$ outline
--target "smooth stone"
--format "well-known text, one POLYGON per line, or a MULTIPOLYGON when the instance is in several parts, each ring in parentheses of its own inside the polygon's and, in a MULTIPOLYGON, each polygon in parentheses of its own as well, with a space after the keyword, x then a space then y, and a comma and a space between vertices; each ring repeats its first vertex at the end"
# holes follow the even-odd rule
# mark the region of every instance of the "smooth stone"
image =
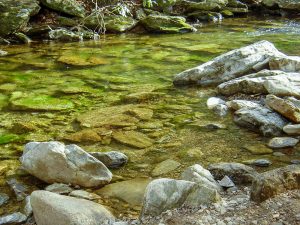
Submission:
POLYGON ((142 204, 144 194, 147 186, 151 181, 150 179, 146 178, 135 178, 135 179, 124 181, 118 182, 111 184, 107 185, 104 187, 96 191, 97 194, 104 198, 116 198, 126 202, 132 206, 141 206, 142 204))
POLYGON ((152 172, 151 171, 152 176, 158 176, 169 173, 170 172, 177 169, 177 168, 181 166, 181 164, 180 163, 176 161, 171 159, 166 159, 168 160, 163 161, 155 166, 155 167, 152 172))
POLYGON ((280 152, 274 152, 273 155, 277 157, 282 157, 286 156, 284 153, 280 152))
POLYGON ((273 150, 269 148, 262 144, 257 144, 253 145, 246 145, 242 147, 244 148, 251 153, 255 155, 258 155, 269 154, 273 153, 273 150))
POLYGON ((12 178, 8 180, 7 183, 14 192, 16 196, 18 202, 19 201, 23 201, 28 195, 28 187, 19 181, 13 178, 12 178))
POLYGON ((163 178, 152 181, 147 187, 144 198, 142 211, 140 217, 144 218, 148 216, 158 216, 163 212, 170 209, 178 208, 184 205, 192 207, 196 207, 205 204, 211 204, 220 200, 220 196, 216 190, 207 188, 207 187, 199 185, 193 182, 181 180, 177 180, 171 179, 163 178))
POLYGON ((134 131, 121 131, 113 133, 113 139, 122 144, 127 145, 131 147, 137 148, 141 149, 149 147, 153 145, 153 141, 146 135, 140 132, 134 131))
POLYGON ((31 205, 30 196, 27 196, 25 199, 25 203, 24 208, 23 210, 25 215, 28 217, 32 215, 33 213, 32 207, 31 205))
POLYGON ((300 135, 300 124, 290 124, 285 126, 284 125, 283 130, 284 132, 290 135, 300 135))
POLYGON ((97 130, 93 129, 85 129, 74 133, 65 135, 63 138, 63 139, 73 143, 94 143, 101 142, 102 138, 101 137, 98 133, 97 130))
POLYGON ((279 136, 282 132, 283 127, 288 123, 285 119, 275 112, 274 112, 267 108, 263 107, 258 107, 260 108, 253 108, 249 109, 243 108, 235 112, 234 121, 237 125, 241 126, 253 131, 261 133, 265 136, 274 136, 278 135, 279 136))
POLYGON ((9 196, 8 195, 4 193, 0 193, 0 207, 8 202, 9 198, 9 196))
POLYGON ((213 176, 210 172, 211 171, 207 170, 200 165, 199 164, 195 164, 195 165, 189 167, 182 173, 180 178, 183 180, 194 182, 200 185, 206 186, 206 187, 220 191, 221 189, 219 185, 216 181, 213 176))
POLYGON ((252 101, 244 100, 232 100, 227 102, 226 101, 226 105, 231 109, 235 111, 243 108, 249 109, 254 108, 260 107, 262 106, 258 103, 252 101))
POLYGON ((273 44, 267 41, 260 41, 251 45, 238 49, 230 51, 215 58, 214 59, 199 66, 185 71, 181 73, 176 75, 173 82, 176 85, 182 85, 195 84, 204 86, 207 85, 216 85, 241 76, 247 74, 253 70, 257 64, 264 62, 267 67, 268 61, 270 57, 275 56, 283 56, 284 54, 278 51, 273 44))
POLYGON ((295 102, 291 101, 288 99, 283 99, 278 97, 274 95, 267 95, 266 100, 266 105, 270 107, 272 109, 288 119, 293 122, 298 123, 300 122, 300 108, 295 102))
POLYGON ((226 116, 228 112, 228 108, 227 106, 223 104, 220 104, 216 106, 216 108, 215 106, 213 110, 215 114, 221 117, 222 117, 226 116))
POLYGON ((9 53, 8 52, 1 50, 0 51, 0 57, 5 56, 9 53))
POLYGON ((260 167, 267 167, 271 165, 272 164, 271 161, 270 161, 266 159, 257 159, 256 161, 255 159, 252 163, 252 165, 254 165, 260 167))
POLYGON ((273 138, 268 142, 268 146, 271 148, 276 149, 281 148, 294 147, 299 141, 298 139, 289 137, 276 137, 274 138, 273 138))
POLYGON ((22 157, 20 159, 24 170, 42 180, 48 183, 61 183, 77 185, 85 187, 97 187, 109 183, 112 178, 112 174, 103 163, 92 156, 76 145, 65 145, 59 142, 51 141, 53 142, 31 142, 25 145, 22 157))
POLYGON ((61 183, 55 183, 50 185, 49 185, 44 189, 47 191, 59 194, 68 194, 73 191, 73 188, 70 187, 70 185, 61 183))
POLYGON ((254 181, 251 188, 251 193, 250 197, 252 201, 261 202, 274 196, 281 193, 285 193, 286 191, 296 189, 300 189, 300 165, 290 165, 285 167, 284 167, 265 172, 260 174, 254 181))
POLYGON ((223 105, 227 103, 223 100, 219 98, 215 97, 211 97, 207 100, 206 104, 209 110, 210 109, 214 109, 217 105, 222 104, 223 104, 223 105))
POLYGON ((259 175, 254 169, 250 167, 240 163, 230 163, 220 162, 222 163, 218 163, 209 165, 208 169, 213 175, 215 179, 221 179, 225 176, 229 176, 234 183, 237 184, 251 184, 254 179, 259 175))
POLYGON ((74 190, 68 195, 72 197, 80 198, 88 200, 94 200, 102 198, 99 195, 92 193, 82 190, 74 190))
POLYGON ((115 220, 114 216, 103 206, 99 204, 84 199, 80 199, 72 197, 60 195, 55 193, 44 191, 34 191, 31 195, 31 203, 33 210, 35 220, 38 225, 64 225, 68 224, 77 225, 90 225, 109 224, 114 222, 115 220))
POLYGON ((124 165, 128 162, 128 157, 124 154, 120 152, 116 151, 113 151, 109 152, 90 152, 90 154, 100 161, 109 168, 118 168, 124 165))
POLYGON ((11 225, 24 224, 25 221, 26 223, 27 218, 28 217, 23 214, 19 212, 15 212, 17 213, 14 213, 0 217, 0 224, 3 225, 11 225))
POLYGON ((231 179, 227 176, 224 176, 224 178, 222 180, 218 181, 219 185, 225 188, 230 188, 235 186, 235 185, 231 179))
POLYGON ((279 70, 287 72, 300 72, 300 57, 296 56, 284 56, 280 57, 272 57, 269 62, 270 69, 275 70, 279 70))

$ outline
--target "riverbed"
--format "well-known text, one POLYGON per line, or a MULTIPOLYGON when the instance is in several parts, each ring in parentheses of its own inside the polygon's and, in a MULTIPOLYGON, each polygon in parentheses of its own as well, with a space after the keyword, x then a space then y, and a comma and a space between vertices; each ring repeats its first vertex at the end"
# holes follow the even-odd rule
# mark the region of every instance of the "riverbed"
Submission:
MULTIPOLYGON (((69 43, 43 42, 21 45, 0 46, 10 54, 0 58, 0 191, 11 195, 11 201, 0 209, 0 214, 15 212, 20 207, 6 184, 7 179, 14 177, 28 185, 32 190, 45 188, 45 184, 20 170, 18 159, 22 154, 24 144, 31 141, 44 141, 57 140, 67 143, 76 143, 85 150, 91 152, 116 150, 125 153, 129 158, 128 164, 121 168, 112 170, 114 176, 113 183, 135 178, 166 177, 177 178, 182 170, 188 166, 198 163, 204 166, 217 162, 242 162, 253 159, 265 158, 273 162, 269 169, 290 164, 291 159, 300 159, 300 147, 284 149, 284 156, 279 157, 272 154, 256 155, 246 150, 245 146, 262 146, 268 141, 259 135, 243 129, 235 125, 230 114, 223 118, 213 114, 206 106, 206 99, 217 94, 213 88, 190 87, 186 88, 174 87, 172 83, 173 76, 182 71, 208 61, 224 52, 262 40, 269 40, 281 51, 290 55, 300 55, 300 22, 283 19, 271 19, 237 18, 200 26, 197 32, 177 35, 141 35, 133 34, 111 35, 102 35, 100 40, 69 43), (110 118, 110 114, 119 113, 122 118, 128 116, 128 107, 132 113, 137 108, 150 112, 151 116, 136 119, 127 124, 121 123, 120 118, 112 119, 101 127, 99 138, 87 137, 89 133, 84 133, 84 137, 72 134, 96 128, 92 119, 89 124, 81 118, 96 110, 102 110, 103 114, 110 118), (121 131, 133 131, 146 136, 150 139, 151 143, 142 148, 113 138, 113 132, 121 131), (153 176, 153 169, 160 163, 169 158, 179 163, 177 167, 168 172, 168 168, 164 168, 161 174, 153 176), (221 129, 212 129, 212 124, 217 124, 221 129)), ((120 216, 126 215, 135 218, 140 210, 139 206, 133 206, 117 198, 101 202, 113 209, 120 216)), ((95 117, 95 123, 105 119, 95 117)))

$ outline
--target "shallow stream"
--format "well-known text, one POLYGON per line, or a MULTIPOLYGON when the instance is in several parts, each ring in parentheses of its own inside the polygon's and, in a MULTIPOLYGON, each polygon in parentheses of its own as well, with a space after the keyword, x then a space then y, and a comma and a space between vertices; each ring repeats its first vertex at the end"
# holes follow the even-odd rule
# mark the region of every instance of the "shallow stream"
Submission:
MULTIPOLYGON (((114 177, 113 182, 141 178, 154 177, 152 172, 157 164, 167 159, 172 159, 182 164, 174 170, 167 172, 169 168, 163 168, 160 177, 177 177, 183 169, 196 163, 206 166, 211 163, 224 161, 231 162, 241 162, 252 159, 265 158, 273 161, 271 168, 290 164, 291 159, 300 159, 300 147, 283 150, 285 156, 277 157, 272 154, 255 155, 245 149, 245 145, 261 147, 267 141, 259 135, 240 128, 233 124, 231 115, 221 119, 206 108, 206 98, 216 95, 214 88, 175 88, 172 84, 172 77, 177 73, 205 62, 222 53, 261 40, 272 41, 278 49, 290 55, 300 55, 300 23, 296 21, 278 20, 259 20, 251 18, 238 19, 226 19, 220 24, 210 24, 200 28, 198 32, 178 35, 137 35, 131 34, 111 36, 102 36, 100 41, 87 41, 79 43, 33 43, 29 45, 1 46, 2 50, 8 51, 9 55, 0 58, 0 192, 8 193, 11 197, 10 203, 0 208, 0 215, 16 211, 20 207, 6 184, 7 179, 14 177, 28 185, 32 189, 43 188, 47 185, 18 170, 18 159, 22 154, 24 144, 30 141, 41 141, 58 140, 68 143, 76 143, 87 151, 104 151, 117 150, 129 155, 129 163, 122 168, 113 170, 114 177), (130 147, 113 138, 114 132, 125 131, 135 131, 146 135, 153 142, 145 148, 130 147), (213 123, 221 124, 225 129, 211 130, 206 126, 213 123), (136 115, 136 108, 143 109, 146 115, 136 115), (108 118, 108 122, 100 126, 95 123, 108 118), (102 109, 99 117, 89 113, 102 109), (99 134, 99 137, 89 136, 91 130, 99 134), (75 135, 71 135, 81 130, 88 131, 75 135), (115 113, 117 117, 109 117, 115 113)), ((134 206, 119 199, 109 199, 102 202, 114 209, 118 216, 126 215, 134 217, 138 216, 139 206, 134 206)))

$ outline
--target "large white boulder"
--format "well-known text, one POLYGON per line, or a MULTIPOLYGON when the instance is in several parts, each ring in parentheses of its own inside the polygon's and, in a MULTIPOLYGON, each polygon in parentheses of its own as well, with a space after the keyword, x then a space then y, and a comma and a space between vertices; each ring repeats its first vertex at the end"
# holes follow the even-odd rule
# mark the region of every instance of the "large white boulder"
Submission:
POLYGON ((197 67, 187 70, 181 73, 176 75, 173 81, 175 85, 183 85, 194 84, 203 86, 208 85, 216 85, 233 79, 244 75, 254 71, 260 70, 265 67, 268 67, 270 57, 282 56, 286 56, 277 50, 273 44, 267 41, 261 41, 239 49, 237 49, 221 55, 208 62, 201 65, 197 67))
POLYGON ((142 220, 148 216, 156 216, 167 210, 181 207, 183 205, 194 207, 198 207, 201 205, 205 205, 213 203, 218 201, 221 199, 219 195, 217 190, 206 187, 207 186, 196 184, 198 183, 182 180, 177 180, 171 179, 163 178, 152 181, 147 187, 144 197, 143 206, 141 214, 142 220))
POLYGON ((65 145, 59 142, 51 141, 53 142, 31 142, 25 145, 25 148, 22 156, 20 159, 24 170, 38 178, 48 183, 61 183, 77 185, 85 187, 94 187, 103 185, 109 183, 112 178, 112 174, 103 163, 98 160, 86 152, 78 146, 73 144, 71 145, 65 145))
POLYGON ((73 197, 65 196, 50 192, 46 191, 34 191, 31 195, 30 199, 32 207, 35 220, 38 225, 87 225, 112 224, 115 220, 114 216, 103 206, 99 204, 83 199, 78 199, 73 197))

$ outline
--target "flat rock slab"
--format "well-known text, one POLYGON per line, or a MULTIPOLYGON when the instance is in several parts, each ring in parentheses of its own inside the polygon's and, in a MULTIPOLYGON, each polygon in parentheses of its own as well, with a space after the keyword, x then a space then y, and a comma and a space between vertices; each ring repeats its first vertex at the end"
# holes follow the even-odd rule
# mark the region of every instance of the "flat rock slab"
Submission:
POLYGON ((263 173, 253 181, 251 192, 251 199, 258 202, 261 202, 276 195, 284 192, 288 190, 296 189, 300 189, 300 165, 290 165, 288 166, 269 171, 263 173))
POLYGON ((79 199, 67 196, 64 196, 50 192, 44 191, 34 191, 31 195, 31 203, 35 219, 37 224, 42 225, 64 225, 68 224, 77 225, 90 225, 109 224, 114 222, 115 220, 114 216, 103 206, 99 204, 83 199, 79 199))
POLYGON ((182 165, 180 163, 176 161, 171 159, 168 159, 164 161, 156 165, 156 166, 151 173, 153 177, 154 176, 158 176, 169 173, 170 172, 176 169, 182 165))
POLYGON ((131 147, 137 148, 141 149, 149 147, 153 145, 153 140, 151 139, 146 135, 140 132, 134 131, 121 131, 113 133, 113 139, 122 144, 127 145, 131 147))
POLYGON ((248 144, 242 147, 251 153, 255 155, 256 155, 272 154, 273 150, 262 144, 248 144))
POLYGON ((212 60, 199 66, 185 71, 181 73, 176 75, 173 82, 176 85, 186 85, 190 84, 199 85, 216 85, 250 73, 255 71, 255 67, 259 64, 260 68, 264 66, 268 66, 269 58, 273 56, 284 56, 284 54, 280 52, 275 48, 273 44, 267 41, 261 41, 251 45, 234 50, 219 56, 212 60), (263 65, 261 65, 263 61, 264 65, 263 65))
POLYGON ((250 108, 252 109, 243 108, 235 112, 234 121, 237 125, 241 126, 253 131, 261 133, 265 136, 271 136, 280 135, 282 132, 283 127, 288 123, 285 119, 275 112, 274 112, 267 108, 263 107, 258 107, 260 108, 250 108))
POLYGON ((112 174, 111 173, 104 164, 92 156, 76 145, 65 145, 59 142, 52 141, 54 142, 31 142, 25 145, 24 151, 22 156, 20 159, 24 170, 42 180, 48 183, 61 183, 77 185, 85 187, 94 187, 103 185, 109 183, 112 178, 112 174))
POLYGON ((299 139, 288 137, 274 137, 276 138, 272 138, 268 143, 268 146, 271 148, 276 149, 281 148, 294 147, 299 141, 299 139))
POLYGON ((19 212, 18 212, 16 213, 15 213, 7 215, 0 217, 0 224, 3 225, 13 225, 22 224, 27 221, 27 216, 26 216, 23 214, 19 212))
POLYGON ((135 178, 135 179, 119 182, 107 185, 103 188, 100 189, 96 191, 97 194, 104 198, 114 198, 119 199, 126 202, 127 203, 131 206, 141 206, 142 204, 144 194, 147 186, 151 181, 151 179, 145 178, 135 178))
MULTIPOLYGON (((287 99, 283 99, 278 97, 274 95, 267 95, 266 99, 266 103, 268 106, 288 119, 293 122, 298 123, 300 122, 300 108, 298 104, 296 103, 295 105, 295 101, 287 99)), ((300 103, 300 101, 298 100, 294 99, 297 101, 300 103)))

